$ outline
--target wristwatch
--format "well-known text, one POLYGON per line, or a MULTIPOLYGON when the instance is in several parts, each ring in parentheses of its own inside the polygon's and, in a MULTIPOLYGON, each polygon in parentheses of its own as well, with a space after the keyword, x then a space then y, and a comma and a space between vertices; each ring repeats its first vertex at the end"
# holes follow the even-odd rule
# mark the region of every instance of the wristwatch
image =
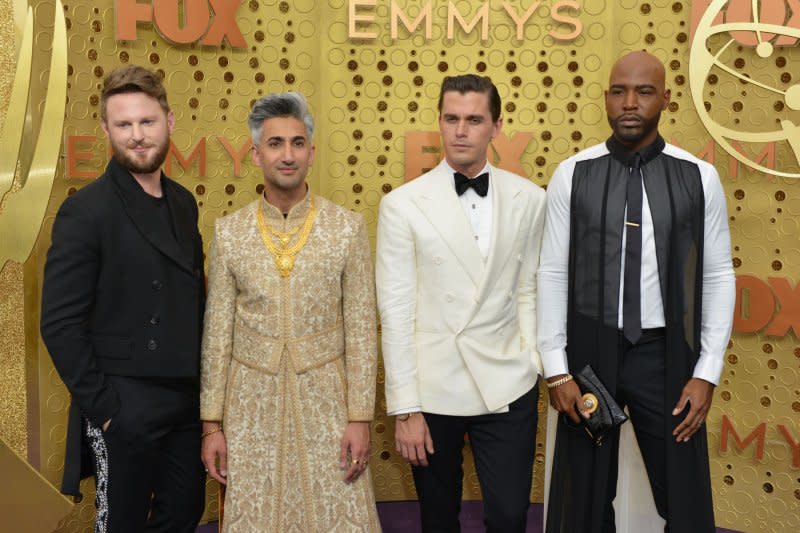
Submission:
POLYGON ((404 421, 408 420, 411 415, 418 413, 419 412, 408 412, 410 413, 405 413, 398 415, 396 415, 396 419, 400 421, 404 421))

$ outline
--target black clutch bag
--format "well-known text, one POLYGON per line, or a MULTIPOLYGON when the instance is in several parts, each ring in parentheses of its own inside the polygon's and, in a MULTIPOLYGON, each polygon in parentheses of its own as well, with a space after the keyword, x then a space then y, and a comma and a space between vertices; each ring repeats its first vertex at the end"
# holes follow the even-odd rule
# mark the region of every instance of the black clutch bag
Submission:
POLYGON ((582 418, 581 425, 595 445, 601 446, 604 438, 607 433, 627 421, 628 417, 597 376, 588 363, 581 371, 573 376, 583 395, 583 408, 591 414, 588 419, 582 418))

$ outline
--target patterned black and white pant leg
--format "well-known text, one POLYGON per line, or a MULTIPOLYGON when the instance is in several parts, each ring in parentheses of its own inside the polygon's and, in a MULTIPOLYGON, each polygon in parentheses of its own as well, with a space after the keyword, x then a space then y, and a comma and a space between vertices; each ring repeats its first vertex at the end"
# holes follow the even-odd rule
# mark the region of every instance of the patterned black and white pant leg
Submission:
POLYGON ((108 494, 109 470, 108 449, 101 428, 96 426, 89 421, 85 419, 85 430, 88 443, 93 455, 95 464, 96 492, 95 502, 96 508, 95 533, 108 533, 108 517, 109 511, 108 494))

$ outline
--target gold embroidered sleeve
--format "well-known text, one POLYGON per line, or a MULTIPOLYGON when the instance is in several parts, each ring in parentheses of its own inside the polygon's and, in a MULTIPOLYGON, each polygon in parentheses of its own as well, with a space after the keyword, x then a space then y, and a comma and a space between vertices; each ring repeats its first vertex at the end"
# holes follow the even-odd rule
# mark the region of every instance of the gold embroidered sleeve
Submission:
POLYGON ((375 397, 377 366, 377 331, 374 274, 366 225, 363 217, 359 217, 357 230, 351 242, 342 282, 343 314, 345 338, 345 357, 348 392, 348 416, 350 421, 369 421, 373 419, 375 397))
POLYGON ((229 364, 231 360, 236 298, 236 281, 226 262, 225 241, 218 221, 209 254, 208 279, 208 291, 205 314, 201 356, 201 420, 222 420, 229 364))

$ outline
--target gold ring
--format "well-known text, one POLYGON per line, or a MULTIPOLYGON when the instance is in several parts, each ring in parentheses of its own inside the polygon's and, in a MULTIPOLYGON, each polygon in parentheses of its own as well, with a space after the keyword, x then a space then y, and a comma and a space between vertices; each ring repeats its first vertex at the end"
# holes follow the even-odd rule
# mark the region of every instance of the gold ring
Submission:
POLYGON ((590 414, 596 411, 599 405, 598 400, 596 396, 590 393, 585 393, 582 397, 584 409, 590 414))
POLYGON ((352 464, 359 464, 360 461, 357 459, 353 459, 352 462, 352 464))

